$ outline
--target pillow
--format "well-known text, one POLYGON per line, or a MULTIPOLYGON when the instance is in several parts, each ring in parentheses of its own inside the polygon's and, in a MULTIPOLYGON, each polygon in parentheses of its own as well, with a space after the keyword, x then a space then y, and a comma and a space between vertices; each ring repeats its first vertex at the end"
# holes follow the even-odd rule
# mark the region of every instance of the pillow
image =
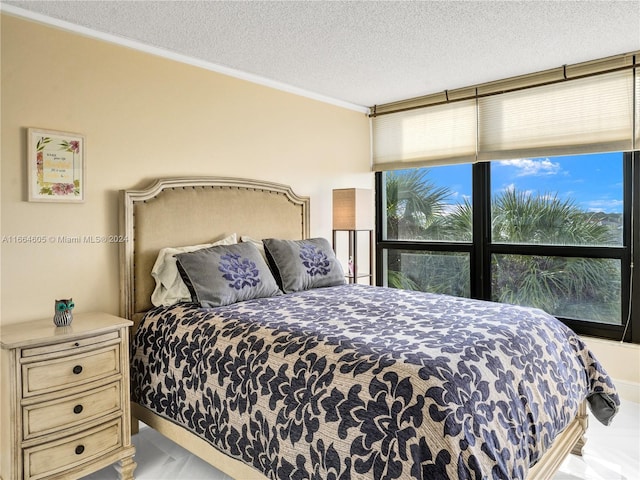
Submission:
POLYGON ((241 235, 240 239, 242 243, 243 242, 253 243, 258 249, 265 260, 266 261, 267 261, 263 243, 262 240, 257 240, 252 237, 244 235, 241 235))
POLYGON ((176 254, 178 270, 191 295, 191 300, 203 307, 214 307, 227 305, 238 302, 258 298, 269 297, 282 294, 267 265, 256 247, 251 243, 239 243, 234 245, 224 246, 216 246, 187 253, 176 254))
POLYGON ((184 283, 177 269, 175 255, 181 253, 190 252, 218 245, 229 245, 237 243, 237 238, 235 232, 223 239, 212 243, 180 247, 169 247, 161 249, 152 270, 151 274, 157 283, 151 297, 152 304, 155 306, 169 306, 181 301, 191 301, 191 295, 187 287, 184 283))
POLYGON ((281 289, 287 293, 321 287, 340 285, 345 283, 344 273, 328 241, 322 237, 297 241, 272 239, 264 239, 263 241, 267 258, 281 289))

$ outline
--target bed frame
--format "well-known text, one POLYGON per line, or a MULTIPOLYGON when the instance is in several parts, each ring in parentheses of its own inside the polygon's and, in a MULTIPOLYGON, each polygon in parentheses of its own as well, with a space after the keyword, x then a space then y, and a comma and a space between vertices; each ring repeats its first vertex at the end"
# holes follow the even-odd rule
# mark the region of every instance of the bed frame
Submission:
MULTIPOLYGON (((214 177, 181 177, 160 179, 140 190, 124 190, 120 192, 120 234, 124 241, 120 245, 121 316, 134 321, 134 332, 144 313, 152 307, 150 299, 155 284, 150 274, 159 250, 164 247, 208 243, 235 232, 238 236, 245 235, 258 239, 269 238, 303 239, 309 237, 309 198, 296 195, 287 185, 245 179, 214 177)), ((192 433, 137 404, 132 402, 132 432, 137 432, 137 421, 141 421, 233 478, 246 480, 267 478, 252 467, 226 455, 192 433)), ((530 471, 528 478, 537 480, 550 479, 570 452, 581 456, 587 424, 586 407, 583 403, 577 416, 555 441, 552 447, 530 471)))

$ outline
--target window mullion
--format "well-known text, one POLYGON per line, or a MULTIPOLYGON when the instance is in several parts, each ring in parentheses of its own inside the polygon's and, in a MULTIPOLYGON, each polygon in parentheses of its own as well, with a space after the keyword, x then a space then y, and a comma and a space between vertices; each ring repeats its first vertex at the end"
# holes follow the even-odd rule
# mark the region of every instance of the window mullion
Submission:
POLYGON ((502 254, 525 255, 574 257, 595 258, 607 258, 624 260, 626 257, 626 247, 606 246, 582 246, 560 245, 517 244, 494 243, 489 246, 489 254, 502 254))
POLYGON ((629 319, 630 323, 625 339, 637 344, 640 342, 640 242, 640 151, 636 151, 629 155, 631 158, 629 162, 629 176, 631 179, 626 183, 629 187, 629 205, 631 205, 629 215, 630 222, 629 229, 629 242, 631 246, 632 254, 630 252, 629 273, 629 278, 634 288, 628 287, 630 301, 626 308, 635 304, 635 308, 632 307, 631 313, 625 320, 629 319), (631 270, 631 264, 635 265, 631 270))
POLYGON ((480 299, 489 300, 491 295, 490 258, 489 246, 490 238, 490 210, 491 200, 489 163, 482 162, 474 164, 472 172, 473 178, 473 251, 471 257, 471 297, 480 299))
POLYGON ((383 252, 384 248, 382 244, 384 238, 386 217, 385 219, 384 210, 386 203, 386 195, 382 172, 375 172, 375 190, 376 194, 375 209, 375 233, 376 237, 375 248, 375 283, 378 287, 384 285, 383 278, 385 269, 383 252))

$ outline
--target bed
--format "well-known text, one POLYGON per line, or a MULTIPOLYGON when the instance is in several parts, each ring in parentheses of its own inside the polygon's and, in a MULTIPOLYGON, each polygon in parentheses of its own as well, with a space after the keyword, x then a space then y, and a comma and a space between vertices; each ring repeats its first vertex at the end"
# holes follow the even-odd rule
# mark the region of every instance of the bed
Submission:
MULTIPOLYGON (((121 191, 121 314, 134 321, 131 367, 133 416, 236 479, 465 478, 550 479, 568 453, 581 454, 587 427, 587 404, 602 423, 609 423, 620 405, 615 389, 602 366, 575 334, 540 310, 444 296, 361 285, 347 285, 335 278, 328 284, 313 279, 302 283, 286 256, 301 257, 309 251, 308 261, 320 269, 337 263, 320 239, 309 239, 309 199, 296 195, 288 186, 252 180, 208 177, 160 179, 145 189, 121 191), (240 251, 261 267, 252 271, 270 288, 247 298, 211 296, 201 277, 200 265, 219 265, 239 259, 240 251), (180 275, 199 304, 183 300, 155 307, 150 300, 158 291, 150 272, 156 269, 159 252, 168 247, 211 245, 216 238, 220 245, 176 253, 180 275), (260 239, 268 239, 264 265, 258 258, 260 239), (278 288, 273 290, 270 271, 278 288)), ((237 279, 235 268, 220 268, 232 283, 237 279)))

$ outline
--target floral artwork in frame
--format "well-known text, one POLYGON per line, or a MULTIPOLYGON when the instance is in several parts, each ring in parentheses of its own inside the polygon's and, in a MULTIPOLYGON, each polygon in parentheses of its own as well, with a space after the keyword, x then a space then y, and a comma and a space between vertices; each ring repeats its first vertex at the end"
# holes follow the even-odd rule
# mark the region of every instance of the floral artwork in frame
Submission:
POLYGON ((28 128, 28 185, 29 201, 38 202, 83 202, 85 195, 85 163, 84 159, 85 141, 84 136, 79 134, 57 131, 28 128))

